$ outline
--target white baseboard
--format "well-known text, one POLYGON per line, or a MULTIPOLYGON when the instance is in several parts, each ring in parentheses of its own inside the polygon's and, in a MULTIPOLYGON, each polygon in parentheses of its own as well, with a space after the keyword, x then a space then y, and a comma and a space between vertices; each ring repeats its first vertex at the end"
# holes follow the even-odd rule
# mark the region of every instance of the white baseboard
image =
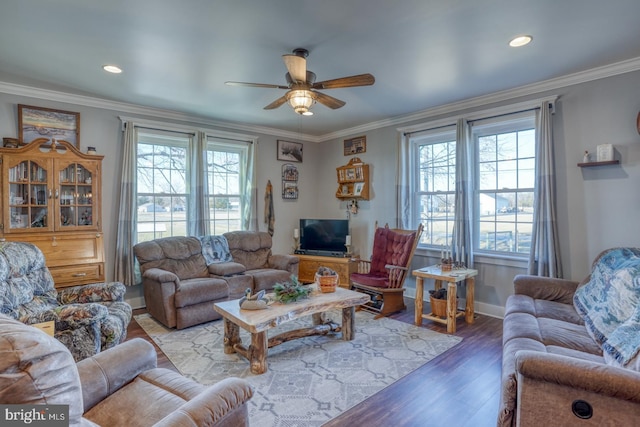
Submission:
MULTIPOLYGON (((504 316, 505 308, 501 306, 498 306, 476 301, 474 305, 474 309, 475 313, 486 315, 488 316, 502 319, 504 316)), ((415 288, 406 288, 404 296, 415 300, 415 288)), ((424 302, 429 302, 428 293, 426 293, 423 297, 424 302)), ((463 307, 467 299, 463 298, 460 298, 460 303, 463 307)))

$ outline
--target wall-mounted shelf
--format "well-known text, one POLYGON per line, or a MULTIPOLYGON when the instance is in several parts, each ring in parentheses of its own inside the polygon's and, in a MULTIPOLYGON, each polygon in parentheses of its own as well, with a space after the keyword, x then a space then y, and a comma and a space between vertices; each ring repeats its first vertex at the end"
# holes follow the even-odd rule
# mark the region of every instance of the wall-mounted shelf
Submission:
POLYGON ((354 156, 347 165, 336 168, 337 174, 338 188, 336 192, 336 197, 343 200, 348 199, 356 199, 369 200, 370 196, 369 165, 364 163, 358 158, 354 156))
POLYGON ((578 163, 577 166, 580 167, 593 167, 611 165, 616 165, 620 163, 620 161, 618 160, 614 160, 610 161, 598 161, 594 162, 578 163))

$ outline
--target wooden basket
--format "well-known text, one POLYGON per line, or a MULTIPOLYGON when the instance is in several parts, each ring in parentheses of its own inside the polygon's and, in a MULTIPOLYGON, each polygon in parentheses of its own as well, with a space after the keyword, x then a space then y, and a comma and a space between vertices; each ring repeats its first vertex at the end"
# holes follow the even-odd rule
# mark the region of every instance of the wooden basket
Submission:
POLYGON ((430 302, 432 313, 434 316, 441 317, 446 317, 447 315, 447 299, 436 299, 430 296, 430 302))
POLYGON ((336 288, 339 284, 339 275, 321 275, 315 274, 315 280, 321 292, 328 293, 335 292, 336 288))

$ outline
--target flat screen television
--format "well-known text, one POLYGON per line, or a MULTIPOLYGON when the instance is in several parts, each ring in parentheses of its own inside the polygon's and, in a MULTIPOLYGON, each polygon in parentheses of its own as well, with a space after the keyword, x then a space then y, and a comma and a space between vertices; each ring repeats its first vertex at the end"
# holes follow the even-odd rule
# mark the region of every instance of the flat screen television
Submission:
POLYGON ((331 256, 342 256, 346 251, 345 243, 346 237, 349 233, 349 221, 346 219, 300 219, 300 253, 331 256))

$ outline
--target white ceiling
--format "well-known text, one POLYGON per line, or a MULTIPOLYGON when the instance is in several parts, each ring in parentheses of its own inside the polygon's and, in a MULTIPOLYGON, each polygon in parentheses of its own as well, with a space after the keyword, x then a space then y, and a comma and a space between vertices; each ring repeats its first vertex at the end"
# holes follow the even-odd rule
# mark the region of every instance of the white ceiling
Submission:
POLYGON ((640 0, 220 0, 2 0, 0 7, 0 82, 31 86, 180 112, 213 120, 280 129, 312 136, 324 135, 474 97, 522 86, 640 57, 640 0), (333 110, 315 104, 313 117, 297 116, 288 105, 267 112, 262 108, 284 94, 284 90, 225 86, 227 80, 285 85, 285 67, 280 56, 298 47, 309 49, 308 69, 317 73, 317 81, 371 72, 377 78, 374 86, 327 90, 328 94, 347 102, 341 109, 333 110), (533 43, 518 49, 508 47, 509 38, 522 34, 533 35, 533 43), (106 74, 100 66, 115 63, 125 71, 119 75, 106 74))

